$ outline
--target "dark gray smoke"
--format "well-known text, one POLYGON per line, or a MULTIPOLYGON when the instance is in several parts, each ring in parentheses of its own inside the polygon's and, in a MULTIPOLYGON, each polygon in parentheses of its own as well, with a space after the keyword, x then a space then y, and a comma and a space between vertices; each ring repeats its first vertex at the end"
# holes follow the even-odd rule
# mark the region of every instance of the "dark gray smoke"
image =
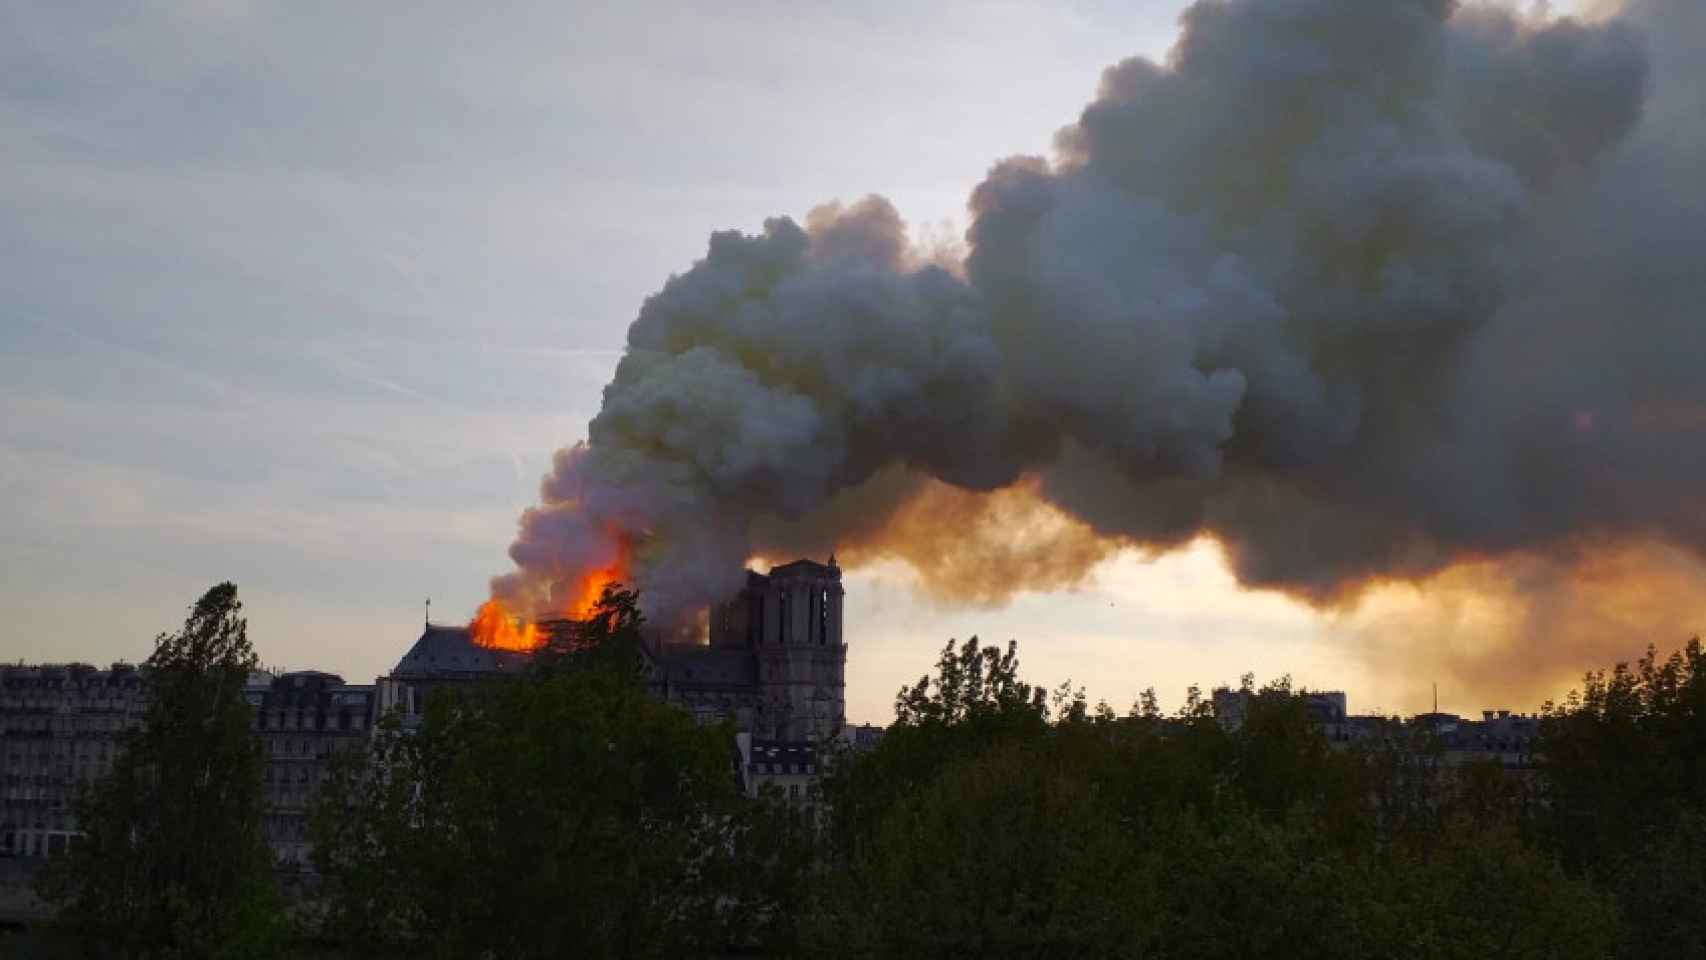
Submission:
POLYGON ((973 191, 964 263, 929 261, 913 248, 897 210, 879 197, 712 237, 706 257, 645 302, 586 444, 561 452, 510 553, 519 570, 496 581, 497 593, 534 611, 550 608, 577 572, 609 562, 614 531, 633 538, 635 579, 654 615, 669 619, 733 590, 746 557, 841 545, 854 559, 902 556, 944 595, 981 600, 1070 581, 1119 543, 1165 548, 1208 534, 1225 544, 1240 581, 1334 603, 1381 579, 1423 579, 1467 558, 1581 549, 1595 543, 1659 540, 1706 552, 1706 510, 1697 491, 1706 449, 1706 348, 1706 204, 1702 96, 1690 59, 1706 52, 1698 0, 1654 0, 1593 24, 1434 0, 1202 0, 1185 11, 1181 37, 1163 65, 1136 57, 1106 70, 1096 99, 1057 138, 1057 156, 1006 159, 973 191))

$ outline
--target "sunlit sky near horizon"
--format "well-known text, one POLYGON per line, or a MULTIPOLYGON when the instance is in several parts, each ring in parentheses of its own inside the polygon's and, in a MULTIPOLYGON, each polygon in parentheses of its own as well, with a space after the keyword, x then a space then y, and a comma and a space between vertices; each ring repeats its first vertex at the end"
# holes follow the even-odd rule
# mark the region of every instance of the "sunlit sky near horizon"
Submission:
MULTIPOLYGON (((257 650, 270 665, 331 670, 360 682, 387 671, 418 634, 426 596, 437 621, 464 620, 481 600, 554 449, 583 438, 641 300, 703 253, 708 233, 875 192, 891 198, 921 239, 958 237, 966 195, 998 157, 1048 152, 1051 136, 1091 98, 1102 68, 1133 54, 1161 57, 1174 36, 1180 2, 730 4, 512 4, 500 18, 487 6, 183 1, 109 8, 45 1, 0 8, 0 251, 0 659, 140 661, 201 590, 223 578, 239 583, 257 650)), ((950 609, 917 597, 903 568, 867 567, 848 577, 849 717, 886 722, 895 689, 924 672, 948 637, 1018 638, 1027 677, 1051 686, 1067 677, 1122 709, 1149 685, 1174 705, 1186 685, 1234 682, 1245 671, 1350 691, 1353 708, 1410 712, 1428 705, 1431 678, 1387 672, 1350 613, 1327 617, 1280 596, 1240 592, 1208 542, 1160 559, 1123 554, 1075 591, 1023 596, 1002 609, 950 609)), ((1445 688, 1443 707, 1536 706, 1469 702, 1445 688)), ((1399 589, 1375 603, 1415 602, 1399 589)))

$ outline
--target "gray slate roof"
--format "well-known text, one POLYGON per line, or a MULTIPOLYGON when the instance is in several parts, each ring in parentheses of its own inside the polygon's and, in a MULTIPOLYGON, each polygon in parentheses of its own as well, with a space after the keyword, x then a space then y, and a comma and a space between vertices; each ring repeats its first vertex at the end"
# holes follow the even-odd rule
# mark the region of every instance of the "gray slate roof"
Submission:
POLYGON ((419 639, 399 661, 393 671, 393 676, 402 679, 422 679, 438 677, 458 677, 482 674, 520 672, 531 658, 529 654, 487 649, 474 645, 470 633, 465 627, 428 624, 419 639))
POLYGON ((658 679, 667 679, 672 686, 685 689, 713 689, 733 687, 754 688, 758 682, 756 659, 751 651, 739 649, 722 649, 686 644, 664 644, 650 651, 658 679))

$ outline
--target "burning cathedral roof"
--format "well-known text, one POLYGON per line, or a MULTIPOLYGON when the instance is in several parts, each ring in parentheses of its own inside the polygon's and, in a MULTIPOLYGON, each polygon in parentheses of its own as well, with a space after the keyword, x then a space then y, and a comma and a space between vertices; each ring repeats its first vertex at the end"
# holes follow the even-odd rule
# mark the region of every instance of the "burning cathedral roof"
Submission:
POLYGON ((419 638, 395 666, 392 676, 403 679, 443 678, 519 670, 531 659, 529 653, 483 647, 476 644, 468 627, 448 626, 428 623, 419 638))

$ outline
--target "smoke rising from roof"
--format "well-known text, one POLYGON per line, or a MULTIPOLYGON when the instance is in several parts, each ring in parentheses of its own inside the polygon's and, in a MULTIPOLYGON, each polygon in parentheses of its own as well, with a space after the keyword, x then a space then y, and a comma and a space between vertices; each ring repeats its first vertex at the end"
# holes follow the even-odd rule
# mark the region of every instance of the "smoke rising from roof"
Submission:
POLYGON ((560 452, 493 591, 524 609, 547 610, 565 577, 609 562, 613 528, 634 537, 633 577, 654 617, 667 620, 735 590, 747 557, 840 548, 845 561, 899 556, 940 596, 973 603, 1073 582, 1120 545, 1161 551, 1209 535, 1221 542, 1240 581, 1333 605, 1384 579, 1423 581, 1465 561, 1579 551, 1596 543, 1660 542, 1706 554, 1706 513, 1695 480, 1704 464, 1706 257, 1695 238, 1706 235, 1706 99, 1684 64, 1706 51, 1706 18, 1692 0, 1651 0, 1592 23, 1433 0, 1204 0, 1190 7, 1165 64, 1136 57, 1105 70, 1097 97, 1056 137, 1056 156, 1003 159, 973 192, 963 259, 916 250, 898 210, 879 196, 712 236, 705 257, 644 302, 586 443, 560 452))

